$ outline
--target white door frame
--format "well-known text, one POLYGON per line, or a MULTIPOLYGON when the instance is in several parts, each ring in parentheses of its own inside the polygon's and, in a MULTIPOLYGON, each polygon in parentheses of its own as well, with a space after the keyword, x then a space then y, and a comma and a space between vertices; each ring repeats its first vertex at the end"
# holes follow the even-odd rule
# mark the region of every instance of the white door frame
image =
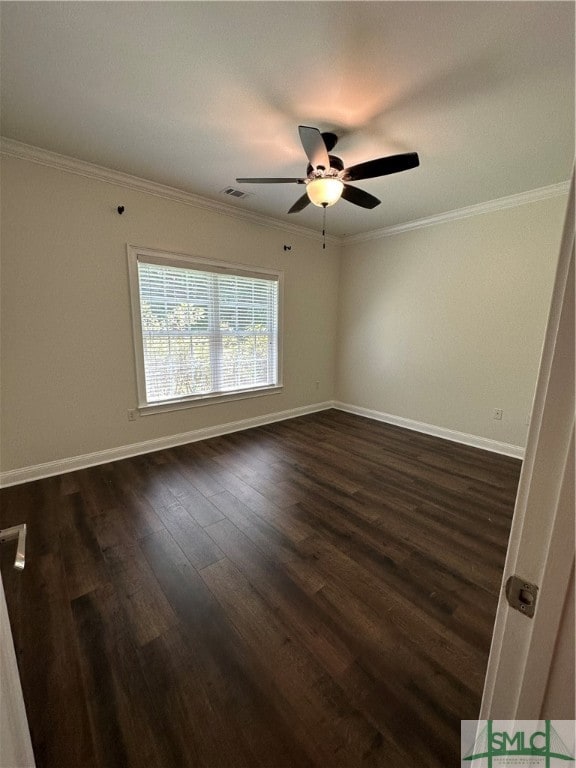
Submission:
MULTIPOLYGON (((573 174, 557 269, 524 461, 521 474, 487 672, 480 715, 480 719, 540 719, 545 694, 574 560, 574 434, 575 412, 574 363, 575 353, 574 296, 574 178, 573 174), (534 618, 530 618, 509 606, 504 591, 507 578, 514 574, 539 586, 534 618)), ((573 719, 574 713, 567 713, 564 719, 573 719)))
POLYGON ((34 768, 35 764, 28 726, 20 681, 1 575, 0 578, 0 766, 11 766, 21 768, 34 768))

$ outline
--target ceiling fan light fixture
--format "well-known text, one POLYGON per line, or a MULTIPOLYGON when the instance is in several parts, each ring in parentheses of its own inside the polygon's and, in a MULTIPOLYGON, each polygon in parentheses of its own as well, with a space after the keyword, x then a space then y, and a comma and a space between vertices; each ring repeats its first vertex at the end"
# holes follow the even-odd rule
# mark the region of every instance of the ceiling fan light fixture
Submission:
POLYGON ((344 184, 340 179, 333 177, 319 177, 309 181, 306 186, 306 190, 308 197, 313 204, 319 207, 328 207, 336 203, 340 198, 344 188, 344 184))
POLYGON ((342 196, 350 203, 365 209, 372 209, 382 203, 379 199, 359 188, 343 182, 357 181, 385 176, 414 168, 420 164, 417 152, 411 152, 374 159, 345 168, 342 159, 329 154, 337 142, 337 135, 330 133, 321 133, 317 128, 300 125, 298 128, 302 145, 308 160, 305 178, 236 178, 237 183, 275 184, 280 183, 289 183, 304 184, 307 191, 299 197, 289 210, 288 214, 299 213, 311 203, 324 209, 335 204, 342 196))

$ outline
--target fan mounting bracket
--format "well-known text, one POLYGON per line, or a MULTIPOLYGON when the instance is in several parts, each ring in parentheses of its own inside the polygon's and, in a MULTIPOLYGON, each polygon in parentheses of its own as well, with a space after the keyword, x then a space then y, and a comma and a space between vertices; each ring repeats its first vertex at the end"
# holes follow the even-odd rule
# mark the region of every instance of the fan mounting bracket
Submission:
POLYGON ((330 168, 328 169, 320 165, 315 168, 310 164, 308 164, 306 172, 308 179, 325 176, 335 176, 344 170, 344 165, 342 159, 333 155, 329 155, 330 164, 330 168))

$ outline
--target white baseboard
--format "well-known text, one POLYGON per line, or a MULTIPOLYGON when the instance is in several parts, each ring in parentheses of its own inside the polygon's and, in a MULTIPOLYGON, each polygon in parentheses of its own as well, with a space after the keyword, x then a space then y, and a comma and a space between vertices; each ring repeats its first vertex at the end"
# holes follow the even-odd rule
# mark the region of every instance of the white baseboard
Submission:
POLYGON ((522 459, 524 455, 524 448, 515 445, 456 431, 446 428, 436 426, 406 418, 344 403, 335 400, 333 407, 339 410, 401 427, 433 436, 500 454, 522 459))
POLYGON ((332 408, 466 445, 517 458, 523 458, 525 452, 522 447, 460 432, 373 410, 336 401, 324 402, 196 430, 123 446, 3 472, 0 472, 0 487, 7 487, 114 461, 248 429, 332 408))
POLYGON ((206 439, 252 428, 332 408, 334 404, 330 401, 324 402, 228 423, 159 438, 91 453, 3 472, 0 472, 0 487, 7 487, 110 462, 206 439))

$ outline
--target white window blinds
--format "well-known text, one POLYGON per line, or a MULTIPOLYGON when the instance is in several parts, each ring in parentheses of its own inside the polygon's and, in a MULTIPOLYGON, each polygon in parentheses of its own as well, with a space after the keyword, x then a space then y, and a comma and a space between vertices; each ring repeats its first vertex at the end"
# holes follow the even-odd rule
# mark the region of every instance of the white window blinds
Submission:
POLYGON ((264 273, 255 275, 233 268, 188 266, 178 263, 162 263, 163 259, 142 257, 139 253, 137 263, 142 345, 146 400, 148 405, 200 396, 248 391, 278 385, 278 275, 264 273))

